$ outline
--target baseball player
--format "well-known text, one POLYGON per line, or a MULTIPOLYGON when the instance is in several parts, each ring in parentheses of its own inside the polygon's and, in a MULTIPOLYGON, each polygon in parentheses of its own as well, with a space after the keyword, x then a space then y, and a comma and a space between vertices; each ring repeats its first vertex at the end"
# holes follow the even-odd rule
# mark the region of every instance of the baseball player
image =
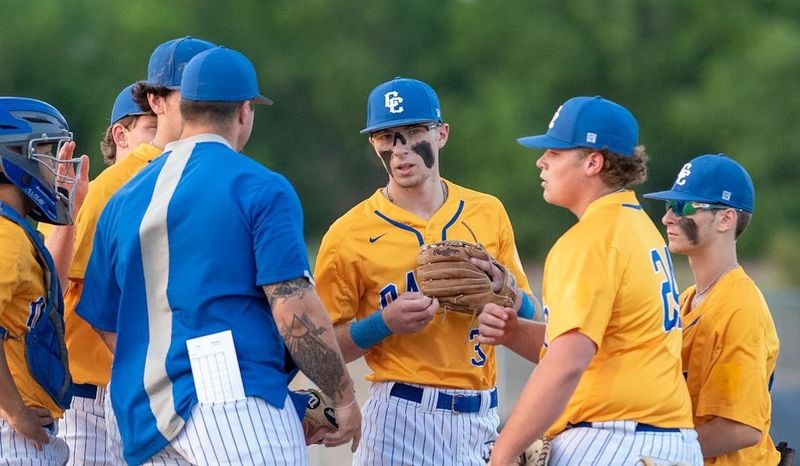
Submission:
POLYGON ((150 144, 162 150, 167 144, 180 138, 183 122, 179 108, 181 81, 184 68, 191 58, 197 54, 214 46, 211 42, 186 36, 162 43, 152 52, 148 65, 148 80, 136 82, 132 90, 132 96, 142 111, 152 111, 157 117, 157 131, 150 144))
POLYGON ((142 144, 150 143, 155 137, 157 125, 157 119, 152 110, 142 110, 133 99, 132 92, 135 83, 124 88, 116 98, 112 110, 110 124, 101 141, 101 150, 105 164, 109 166, 121 161, 142 144))
POLYGON ((363 441, 353 460, 356 465, 483 465, 490 443, 496 438, 498 425, 495 352, 477 342, 477 321, 469 315, 437 312, 438 302, 421 294, 413 272, 421 245, 451 239, 482 243, 497 261, 511 269, 523 291, 514 306, 529 318, 533 315, 529 284, 521 268, 509 219, 499 199, 457 185, 439 177, 439 153, 448 140, 449 126, 443 119, 437 95, 429 85, 419 80, 399 77, 378 86, 369 94, 365 133, 389 175, 387 184, 337 220, 323 237, 316 263, 315 273, 321 297, 335 325, 338 341, 348 362, 363 355, 372 372, 366 379, 372 383, 364 410, 363 441))
POLYGON ((288 396, 284 352, 287 347, 294 361, 334 402, 340 430, 326 435, 325 444, 336 445, 352 440, 357 447, 361 414, 330 323, 312 286, 303 235, 301 203, 287 180, 239 153, 251 135, 255 103, 272 103, 260 94, 253 64, 242 54, 219 46, 197 54, 185 67, 181 84, 180 110, 184 121, 183 136, 111 198, 100 218, 78 314, 103 333, 114 353, 110 390, 114 419, 121 433, 125 459, 130 464, 211 464, 304 465, 308 459, 299 418, 288 396))
POLYGON ((213 46, 210 42, 185 37, 165 42, 156 48, 150 58, 147 80, 127 87, 120 92, 112 108, 111 123, 101 143, 104 161, 115 163, 106 169, 89 184, 89 192, 76 220, 74 255, 63 253, 66 248, 54 247, 51 243, 51 233, 47 234, 47 244, 53 255, 59 270, 69 270, 62 282, 66 288, 64 299, 65 304, 66 342, 69 352, 71 373, 75 384, 72 405, 60 422, 59 435, 66 440, 72 453, 69 465, 100 464, 113 464, 114 450, 119 451, 117 435, 107 436, 104 403, 105 393, 111 372, 112 354, 99 336, 75 311, 83 290, 87 264, 91 253, 98 219, 110 197, 137 173, 162 153, 161 142, 177 139, 178 135, 170 129, 176 118, 164 112, 165 102, 174 100, 178 96, 183 68, 194 55, 213 46), (134 102, 132 92, 135 87, 144 93, 143 108, 134 102), (150 109, 150 101, 159 111, 156 117, 150 109))
MULTIPOLYGON (((547 323, 546 334, 530 341, 542 351, 536 368, 525 387, 492 452, 492 465, 511 465, 527 446, 540 436, 552 437, 551 466, 593 464, 633 466, 646 457, 669 464, 679 462, 700 466, 702 459, 696 433, 692 428, 690 399, 680 370, 681 323, 678 311, 678 295, 669 252, 658 232, 629 187, 645 180, 647 156, 643 146, 638 146, 638 123, 627 109, 601 97, 578 97, 568 100, 555 113, 546 134, 518 139, 523 146, 546 149, 537 161, 546 202, 570 210, 579 221, 558 239, 546 258, 543 279, 543 305, 547 323)), ((481 332, 498 344, 536 334, 506 309, 489 304, 481 318, 481 332), (502 330, 509 330, 516 335, 503 335, 502 330)))
POLYGON ((88 156, 72 159, 75 144, 64 117, 50 104, 28 98, 0 97, 0 245, 0 335, 0 465, 24 464, 64 465, 70 451, 63 440, 55 436, 59 427, 54 422, 70 404, 72 389, 63 337, 63 303, 61 289, 53 260, 38 234, 24 218, 27 214, 36 221, 62 225, 71 224, 73 211, 79 209, 85 195, 88 173, 88 156))
POLYGON ((750 176, 740 164, 723 154, 698 156, 682 167, 671 190, 648 194, 644 197, 666 201, 667 211, 661 221, 666 227, 670 252, 687 255, 696 283, 681 294, 681 318, 684 324, 682 357, 683 368, 692 402, 694 421, 706 465, 776 465, 781 458, 769 434, 771 410, 770 390, 779 350, 779 342, 774 323, 766 302, 758 287, 737 262, 736 240, 749 223, 754 209, 754 189, 750 176))

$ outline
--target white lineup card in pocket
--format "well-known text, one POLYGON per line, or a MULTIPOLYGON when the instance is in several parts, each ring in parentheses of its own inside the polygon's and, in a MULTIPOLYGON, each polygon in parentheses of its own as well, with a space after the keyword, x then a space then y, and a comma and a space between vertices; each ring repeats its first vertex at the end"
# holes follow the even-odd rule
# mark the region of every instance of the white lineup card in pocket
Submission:
POLYGON ((196 391, 199 403, 215 403, 240 400, 245 398, 241 375, 231 331, 228 330, 221 332, 191 339, 186 341, 196 391))

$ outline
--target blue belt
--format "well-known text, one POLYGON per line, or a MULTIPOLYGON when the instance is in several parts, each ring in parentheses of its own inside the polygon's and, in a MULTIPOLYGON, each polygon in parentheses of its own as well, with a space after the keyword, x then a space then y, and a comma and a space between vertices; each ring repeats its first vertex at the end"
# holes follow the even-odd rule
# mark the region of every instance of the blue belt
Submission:
MULTIPOLYGON (((670 428, 660 427, 642 423, 637 423, 635 430, 637 432, 654 432, 671 433, 675 433, 680 432, 681 428, 670 428)), ((570 427, 575 428, 594 428, 593 422, 577 422, 579 423, 569 424, 570 427)))
POLYGON ((78 397, 94 399, 97 397, 98 389, 97 385, 87 384, 73 384, 73 395, 78 397))
MULTIPOLYGON (((436 408, 462 413, 476 413, 480 411, 482 399, 481 395, 452 395, 442 392, 437 393, 436 408)), ((422 401, 424 389, 402 383, 394 383, 389 395, 418 403, 422 401)), ((490 409, 497 407, 498 403, 497 389, 495 387, 490 394, 490 409)))

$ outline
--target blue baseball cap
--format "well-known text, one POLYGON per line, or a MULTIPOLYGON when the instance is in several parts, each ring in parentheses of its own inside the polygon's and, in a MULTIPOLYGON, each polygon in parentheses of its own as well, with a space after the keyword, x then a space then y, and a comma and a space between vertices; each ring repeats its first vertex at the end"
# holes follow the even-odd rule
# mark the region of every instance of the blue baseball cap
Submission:
POLYGON ((670 190, 644 194, 645 198, 667 201, 671 200, 701 202, 728 206, 752 213, 754 209, 754 186, 748 172, 738 163, 724 154, 708 154, 696 157, 683 166, 670 190))
POLYGON ((132 95, 132 90, 135 84, 135 83, 124 88, 116 98, 112 109, 110 121, 111 125, 128 116, 143 115, 150 113, 141 110, 141 108, 134 102, 132 95))
POLYGON ((545 149, 571 149, 578 148, 607 149, 611 152, 626 157, 632 156, 638 141, 639 131, 638 123, 632 113, 620 105, 599 96, 593 97, 575 97, 568 100, 558 108, 550 122, 546 134, 519 138, 518 142, 525 147, 545 149))
POLYGON ((429 84, 415 79, 397 77, 392 80, 381 84, 372 90, 368 97, 366 126, 360 133, 370 133, 387 128, 426 122, 443 122, 438 96, 429 84))
POLYGON ((240 102, 248 100, 263 104, 273 104, 272 100, 265 97, 260 94, 255 68, 250 60, 246 56, 235 50, 219 46, 200 53, 190 60, 184 71, 181 87, 181 97, 186 100, 200 101, 240 102))
POLYGON ((182 38, 170 40, 158 46, 151 55, 148 66, 148 73, 147 84, 154 86, 162 86, 174 90, 180 90, 182 74, 187 63, 197 54, 215 46, 213 43, 187 36, 182 38))

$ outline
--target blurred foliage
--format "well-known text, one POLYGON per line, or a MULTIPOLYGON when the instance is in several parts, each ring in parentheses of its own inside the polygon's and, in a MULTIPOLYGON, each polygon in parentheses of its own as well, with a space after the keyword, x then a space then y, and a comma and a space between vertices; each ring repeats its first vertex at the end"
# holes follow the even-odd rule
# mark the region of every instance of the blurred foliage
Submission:
MULTIPOLYGON (((307 235, 314 244, 334 219, 385 182, 385 173, 359 130, 363 127, 366 96, 374 86, 399 74, 429 81, 441 97, 445 119, 451 124, 451 138, 441 157, 442 174, 448 179, 498 196, 505 203, 515 228, 520 251, 525 260, 540 260, 558 236, 575 220, 569 213, 542 202, 535 160, 538 154, 515 144, 516 137, 543 132, 556 106, 571 96, 599 94, 621 103, 638 115, 642 140, 651 156, 650 179, 639 192, 666 189, 684 162, 701 153, 727 152, 750 170, 757 188, 757 214, 740 243, 741 256, 751 259, 771 257, 782 261, 787 271, 797 270, 800 245, 800 154, 789 138, 800 133, 800 4, 794 0, 738 0, 700 2, 693 0, 462 0, 389 2, 381 0, 155 1, 119 3, 84 0, 0 0, 0 94, 38 97, 55 105, 67 116, 83 151, 92 153, 94 175, 102 168, 98 145, 114 98, 121 87, 146 75, 147 61, 156 44, 188 33, 241 51, 257 65, 263 92, 277 103, 258 111, 253 137, 244 151, 293 181, 305 206, 307 235)), ((646 200, 645 207, 657 222, 664 207, 646 200)))

